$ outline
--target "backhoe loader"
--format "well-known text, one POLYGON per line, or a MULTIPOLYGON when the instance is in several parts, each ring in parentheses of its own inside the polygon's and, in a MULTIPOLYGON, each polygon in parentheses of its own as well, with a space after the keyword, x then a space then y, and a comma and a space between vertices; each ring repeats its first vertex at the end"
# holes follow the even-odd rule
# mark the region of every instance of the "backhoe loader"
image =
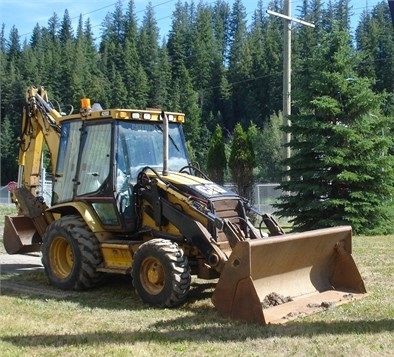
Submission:
POLYGON ((255 228, 250 217, 257 214, 248 201, 237 194, 211 181, 196 167, 190 164, 182 129, 185 114, 158 110, 104 109, 83 97, 80 112, 65 114, 52 105, 43 87, 28 87, 23 113, 20 146, 18 184, 10 187, 19 214, 5 217, 4 244, 8 254, 24 254, 34 251, 41 251, 44 270, 50 284, 61 289, 84 290, 102 284, 107 273, 130 274, 135 291, 146 304, 158 307, 175 307, 187 300, 192 275, 204 279, 218 279, 211 299, 219 313, 232 318, 261 324, 281 323, 322 310, 328 304, 341 304, 367 295, 363 281, 351 255, 351 227, 345 226, 298 233, 285 234, 274 218, 266 214, 259 215, 266 228, 255 228), (38 194, 44 141, 51 156, 52 201, 48 206, 38 194))

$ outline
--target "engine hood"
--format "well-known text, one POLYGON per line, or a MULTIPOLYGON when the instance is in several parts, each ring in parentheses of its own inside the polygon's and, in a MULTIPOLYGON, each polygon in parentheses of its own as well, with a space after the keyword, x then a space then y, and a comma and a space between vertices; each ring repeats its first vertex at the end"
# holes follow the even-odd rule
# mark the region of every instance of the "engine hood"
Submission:
POLYGON ((232 191, 223 186, 217 184, 213 182, 200 177, 195 176, 184 173, 173 172, 169 172, 169 174, 163 178, 175 186, 180 190, 188 194, 201 198, 211 199, 229 197, 238 197, 238 195, 232 191))

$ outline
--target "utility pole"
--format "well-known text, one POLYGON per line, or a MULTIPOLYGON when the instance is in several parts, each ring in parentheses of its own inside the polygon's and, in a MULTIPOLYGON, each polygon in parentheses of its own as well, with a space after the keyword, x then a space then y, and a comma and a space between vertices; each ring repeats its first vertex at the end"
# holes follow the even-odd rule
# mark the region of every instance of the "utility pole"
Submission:
MULTIPOLYGON (((315 25, 293 17, 291 15, 291 5, 290 0, 284 0, 284 14, 282 14, 268 10, 267 11, 268 14, 282 18, 284 23, 284 35, 283 58, 283 126, 288 128, 291 124, 290 118, 291 112, 291 30, 292 32, 291 23, 296 22, 314 28, 315 25)), ((289 145, 291 138, 291 133, 283 132, 283 141, 284 147, 283 158, 290 158, 291 152, 289 145)), ((289 180, 289 176, 286 176, 285 180, 289 180)), ((286 172, 290 169, 287 165, 286 172)))
POLYGON ((388 3, 389 7, 392 20, 393 25, 394 23, 394 0, 388 0, 388 3))
MULTIPOLYGON (((290 120, 291 110, 291 20, 284 19, 284 37, 283 60, 283 123, 284 127, 289 127, 291 124, 290 120)), ((288 145, 284 145, 284 158, 288 159, 291 155, 291 152, 289 144, 291 139, 291 133, 287 132, 284 132, 283 142, 288 145)), ((284 5, 284 15, 290 17, 291 15, 291 5, 290 0, 285 0, 284 5)), ((286 172, 291 168, 286 165, 286 172)), ((286 176, 286 180, 289 180, 289 176, 286 176)))

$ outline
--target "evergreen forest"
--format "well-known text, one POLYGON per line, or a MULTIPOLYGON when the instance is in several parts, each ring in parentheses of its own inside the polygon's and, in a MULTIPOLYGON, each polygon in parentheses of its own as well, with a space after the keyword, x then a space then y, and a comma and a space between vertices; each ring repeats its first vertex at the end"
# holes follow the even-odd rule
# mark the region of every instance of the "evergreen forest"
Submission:
POLYGON ((393 159, 394 59, 394 29, 386 0, 363 11, 355 29, 350 26, 353 11, 349 0, 304 0, 296 10, 297 17, 314 24, 314 28, 292 24, 292 91, 291 126, 283 126, 283 46, 284 20, 266 13, 266 8, 283 14, 284 0, 257 1, 253 15, 247 14, 242 0, 236 0, 229 4, 226 0, 206 1, 179 1, 175 4, 169 32, 161 39, 154 7, 148 2, 141 21, 136 17, 135 0, 119 1, 102 21, 100 38, 95 37, 90 20, 81 16, 75 29, 67 10, 62 14, 54 13, 45 26, 36 25, 32 30, 30 38, 21 43, 17 26, 7 29, 2 25, 0 33, 1 123, 1 186, 17 178, 21 114, 28 85, 45 86, 53 103, 72 104, 77 113, 81 97, 86 97, 106 108, 160 108, 164 110, 185 112, 186 116, 184 130, 192 158, 211 178, 220 183, 234 182, 240 194, 249 197, 254 183, 279 182, 284 194, 277 205, 278 215, 291 218, 295 229, 304 230, 350 223, 357 233, 392 233, 392 196, 394 185, 393 159), (282 136, 287 133, 291 135, 291 142, 284 144, 282 136), (284 158, 283 151, 287 144, 292 156, 284 158))

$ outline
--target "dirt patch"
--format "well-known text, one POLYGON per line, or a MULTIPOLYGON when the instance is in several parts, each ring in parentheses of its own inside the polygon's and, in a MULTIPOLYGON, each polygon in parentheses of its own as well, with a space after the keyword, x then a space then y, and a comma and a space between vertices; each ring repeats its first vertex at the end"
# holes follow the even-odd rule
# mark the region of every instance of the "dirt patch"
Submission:
POLYGON ((66 292, 59 290, 52 290, 50 287, 42 286, 35 284, 24 282, 17 282, 10 280, 0 280, 0 290, 2 295, 6 291, 11 291, 23 294, 39 296, 42 296, 59 299, 63 299, 71 297, 76 297, 78 293, 72 292, 66 292))
POLYGON ((73 296, 77 296, 75 292, 58 290, 48 285, 34 281, 20 280, 20 275, 36 271, 43 271, 43 266, 41 262, 41 253, 32 253, 25 255, 16 255, 0 254, 0 294, 4 294, 8 291, 30 295, 43 296, 53 298, 62 299, 73 296), (18 275, 18 279, 14 278, 18 275))
POLYGON ((289 297, 286 297, 275 292, 273 292, 265 296, 265 297, 262 303, 262 306, 263 308, 267 308, 280 305, 289 302, 293 300, 289 297))

